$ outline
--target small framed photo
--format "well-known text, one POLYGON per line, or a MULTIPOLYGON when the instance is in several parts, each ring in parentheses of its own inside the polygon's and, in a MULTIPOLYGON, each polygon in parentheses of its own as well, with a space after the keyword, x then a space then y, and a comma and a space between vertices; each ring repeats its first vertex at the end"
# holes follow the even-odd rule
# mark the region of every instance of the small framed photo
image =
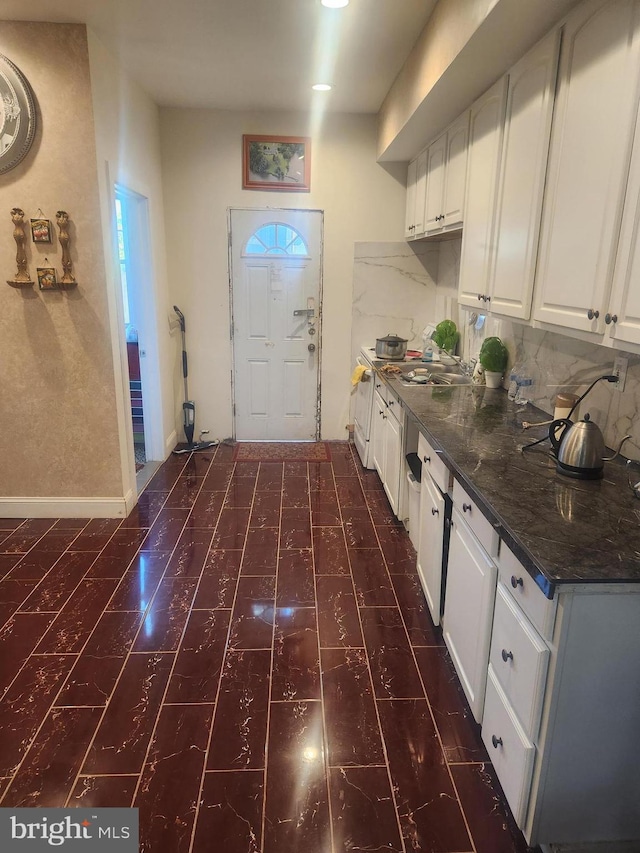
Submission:
POLYGON ((41 268, 37 268, 37 272, 38 282, 40 290, 54 290, 58 289, 58 286, 55 269, 51 267, 43 267, 41 268))
POLYGON ((243 189, 272 190, 291 192, 310 192, 311 156, 311 141, 309 137, 243 135, 243 189))
POLYGON ((31 227, 32 239, 34 243, 52 243, 51 230, 51 222, 47 219, 30 219, 31 227))

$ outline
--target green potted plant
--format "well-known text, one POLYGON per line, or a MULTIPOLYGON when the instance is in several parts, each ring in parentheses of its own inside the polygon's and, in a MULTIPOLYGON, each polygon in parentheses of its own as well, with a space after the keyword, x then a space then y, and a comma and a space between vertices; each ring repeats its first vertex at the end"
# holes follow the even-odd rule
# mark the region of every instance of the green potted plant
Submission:
POLYGON ((500 338, 493 336, 485 339, 480 350, 479 359, 484 371, 486 385, 490 388, 499 388, 502 382, 503 376, 507 365, 508 355, 508 351, 500 338))

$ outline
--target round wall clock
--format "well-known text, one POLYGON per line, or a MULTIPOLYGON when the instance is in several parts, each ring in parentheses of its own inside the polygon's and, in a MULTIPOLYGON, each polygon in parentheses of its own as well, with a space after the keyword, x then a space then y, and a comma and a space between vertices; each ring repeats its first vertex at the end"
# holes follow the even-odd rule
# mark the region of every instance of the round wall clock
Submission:
POLYGON ((34 99, 27 80, 13 63, 0 53, 0 174, 14 168, 26 155, 34 139, 36 126, 34 99))

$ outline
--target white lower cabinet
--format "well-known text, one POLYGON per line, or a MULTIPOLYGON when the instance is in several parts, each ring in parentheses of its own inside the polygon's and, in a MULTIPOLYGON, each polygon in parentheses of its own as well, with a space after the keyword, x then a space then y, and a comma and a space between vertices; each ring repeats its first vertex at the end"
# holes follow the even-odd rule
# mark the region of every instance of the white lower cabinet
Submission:
POLYGON ((490 663, 497 679, 508 695, 514 711, 529 737, 535 739, 538 732, 548 665, 549 649, 531 625, 503 585, 498 583, 495 605, 490 655, 490 663))
POLYGON ((451 525, 443 622, 443 636, 475 719, 482 721, 497 573, 495 564, 464 520, 456 505, 454 485, 454 503, 451 525))
POLYGON ((423 466, 420 500, 420 526, 417 569, 434 626, 440 624, 440 612, 442 583, 445 506, 445 499, 437 486, 423 466))
POLYGON ((400 475, 402 468, 402 424, 400 418, 400 407, 398 402, 387 389, 382 388, 374 392, 373 425, 373 459, 374 465, 380 477, 394 514, 398 517, 399 509, 400 483, 400 475))
POLYGON ((522 826, 526 816, 535 752, 535 748, 522 727, 495 675, 489 665, 482 732, 482 737, 507 800, 518 825, 522 826))

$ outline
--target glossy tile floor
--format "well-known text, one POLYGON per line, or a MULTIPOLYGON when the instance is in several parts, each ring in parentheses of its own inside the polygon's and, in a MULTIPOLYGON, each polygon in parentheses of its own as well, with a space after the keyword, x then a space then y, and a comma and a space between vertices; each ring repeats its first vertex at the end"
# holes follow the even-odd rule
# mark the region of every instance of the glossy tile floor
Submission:
POLYGON ((527 849, 496 792, 493 772, 459 688, 440 635, 429 620, 415 570, 415 555, 404 530, 393 518, 376 474, 364 471, 348 442, 329 443, 331 461, 234 462, 233 447, 169 459, 154 476, 127 520, 0 520, 0 767, 1 806, 136 806, 140 808, 141 850, 157 853, 217 852, 232 853, 323 853, 364 850, 500 853, 527 849))

